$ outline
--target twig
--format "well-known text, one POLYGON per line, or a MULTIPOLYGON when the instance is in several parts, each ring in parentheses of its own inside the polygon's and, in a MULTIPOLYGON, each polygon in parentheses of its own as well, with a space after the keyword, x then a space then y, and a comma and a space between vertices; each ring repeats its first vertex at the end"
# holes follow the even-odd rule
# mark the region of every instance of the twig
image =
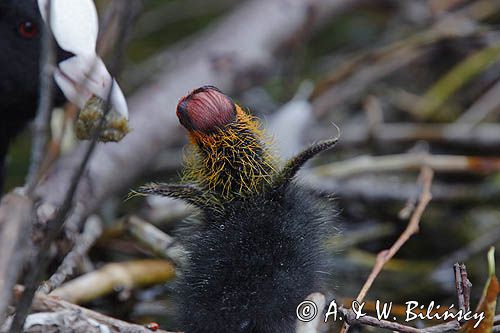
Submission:
MULTIPOLYGON (((358 146, 371 142, 381 145, 408 143, 413 143, 417 141, 422 140, 429 142, 452 146, 456 148, 488 149, 496 151, 500 148, 500 125, 493 123, 488 123, 477 125, 471 129, 470 126, 462 124, 436 124, 429 123, 425 124, 405 123, 389 123, 379 124, 376 132, 372 133, 370 138, 369 128, 367 124, 361 124, 357 123, 345 124, 342 129, 342 140, 339 141, 338 148, 358 146)), ((312 141, 316 141, 331 136, 331 128, 323 129, 308 132, 307 140, 312 141)))
POLYGON ((472 285, 467 276, 467 273, 465 265, 456 263, 454 266, 455 279, 455 283, 458 300, 458 306, 460 311, 461 309, 463 313, 469 311, 470 307, 470 294, 472 285))
POLYGON ((91 216, 87 221, 84 230, 75 242, 75 246, 69 254, 64 259, 62 263, 54 274, 39 288, 39 292, 42 292, 46 294, 50 293, 52 290, 58 287, 69 277, 74 274, 74 270, 81 262, 83 258, 98 238, 102 233, 102 225, 100 219, 96 216, 91 216))
MULTIPOLYGON (((34 298, 33 306, 33 310, 37 312, 53 312, 66 311, 68 310, 96 321, 108 327, 112 333, 151 333, 151 330, 139 325, 129 323, 109 317, 97 312, 78 306, 66 301, 50 296, 41 293, 37 293, 34 298)), ((16 297, 19 299, 24 291, 24 288, 20 286, 16 286, 15 291, 16 297)), ((156 333, 168 333, 168 332, 161 330, 157 330, 156 333)))
POLYGON ((433 155, 425 153, 411 154, 404 154, 381 156, 361 156, 350 160, 322 165, 314 168, 312 171, 319 176, 341 178, 356 176, 362 173, 418 170, 424 166, 428 166, 437 172, 465 172, 485 174, 500 171, 500 158, 495 158, 452 155, 433 155))
POLYGON ((446 332, 454 333, 458 332, 460 328, 460 324, 455 320, 446 323, 433 326, 422 329, 419 329, 404 325, 398 323, 385 320, 380 320, 377 318, 367 315, 356 318, 356 314, 352 310, 341 307, 339 307, 339 312, 341 312, 343 317, 350 324, 348 325, 359 324, 366 325, 375 327, 394 331, 404 333, 448 333, 446 332))
POLYGON ((422 331, 418 329, 397 323, 398 322, 392 322, 385 320, 380 320, 374 317, 370 316, 362 316, 356 319, 356 314, 352 310, 341 307, 339 307, 339 312, 341 312, 343 317, 348 325, 359 324, 367 325, 399 332, 406 333, 422 333, 422 331))
MULTIPOLYGON (((420 198, 419 203, 416 208, 411 217, 407 227, 390 249, 382 251, 377 255, 377 260, 369 276, 358 295, 355 299, 359 302, 362 302, 371 286, 385 264, 393 257, 412 235, 418 232, 421 217, 432 197, 431 191, 431 187, 433 176, 433 172, 431 168, 424 166, 419 177, 419 181, 423 184, 422 192, 420 198)), ((347 332, 349 327, 348 324, 344 324, 341 332, 347 332)))
POLYGON ((107 264, 99 269, 81 276, 64 284, 53 291, 50 295, 59 297, 73 303, 83 303, 88 302, 117 290, 117 288, 123 288, 130 290, 138 287, 157 284, 172 280, 175 276, 175 268, 170 262, 163 260, 139 260, 121 263, 115 263, 107 264))
MULTIPOLYGON (((50 120, 52 112, 53 94, 53 90, 54 86, 53 77, 56 59, 54 38, 52 34, 51 25, 51 0, 47 0, 47 22, 44 26, 41 44, 42 44, 40 64, 41 62, 40 73, 40 97, 34 124, 34 131, 31 158, 26 184, 26 194, 31 195, 38 181, 40 169, 44 158, 44 154, 50 134, 50 120)), ((40 8, 41 11, 45 10, 40 8)))
POLYGON ((136 216, 132 216, 125 220, 125 227, 130 233, 134 237, 146 245, 158 255, 164 258, 169 259, 178 265, 182 264, 185 252, 180 245, 176 244, 176 240, 172 237, 166 234, 151 224, 143 220, 136 216))
MULTIPOLYGON (((336 193, 337 197, 347 200, 362 200, 372 204, 386 203, 392 201, 403 202, 415 195, 418 191, 414 184, 407 182, 395 177, 366 176, 338 181, 321 177, 305 175, 303 178, 311 188, 331 193, 336 193)), ((476 203, 485 204, 496 204, 500 199, 500 186, 489 181, 485 181, 477 183, 471 183, 459 182, 452 184, 441 182, 434 182, 432 186, 433 201, 444 203, 472 204, 476 203)), ((452 266, 456 259, 454 259, 448 266, 452 266)), ((491 237, 497 236, 494 233, 491 237)))

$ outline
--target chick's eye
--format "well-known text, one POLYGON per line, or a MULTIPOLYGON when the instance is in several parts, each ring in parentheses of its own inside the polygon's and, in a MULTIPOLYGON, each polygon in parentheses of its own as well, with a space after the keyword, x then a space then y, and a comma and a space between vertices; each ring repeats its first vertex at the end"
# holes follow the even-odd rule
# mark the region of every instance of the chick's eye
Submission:
POLYGON ((25 38, 31 38, 35 37, 38 33, 38 31, 37 27, 35 23, 31 21, 25 21, 20 24, 18 30, 20 35, 25 38))

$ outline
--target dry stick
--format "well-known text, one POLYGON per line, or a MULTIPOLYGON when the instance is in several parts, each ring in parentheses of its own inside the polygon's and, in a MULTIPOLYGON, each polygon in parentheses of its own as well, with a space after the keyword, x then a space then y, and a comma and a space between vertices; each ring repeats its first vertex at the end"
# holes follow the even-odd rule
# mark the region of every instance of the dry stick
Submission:
POLYGON ((169 261, 157 259, 145 259, 126 262, 107 264, 97 270, 90 272, 68 282, 53 291, 50 295, 59 297, 73 303, 86 303, 115 291, 119 288, 130 290, 134 288, 159 284, 172 280, 175 276, 175 266, 169 261))
POLYGON ((34 124, 34 131, 30 165, 26 182, 26 194, 31 195, 38 181, 40 174, 40 170, 43 160, 45 151, 50 133, 50 119, 52 114, 53 92, 54 85, 53 76, 56 60, 54 39, 51 28, 51 0, 48 0, 46 6, 47 20, 47 24, 44 25, 42 42, 40 76, 40 96, 34 124))
MULTIPOLYGON (((413 143, 420 140, 441 144, 451 145, 455 148, 459 148, 490 149, 495 150, 500 148, 500 125, 495 123, 487 123, 478 125, 471 129, 469 126, 461 124, 436 124, 429 123, 425 124, 405 123, 386 123, 378 125, 377 131, 370 136, 369 127, 365 124, 359 124, 359 122, 345 124, 342 129, 342 138, 337 147, 342 148, 363 145, 371 141, 380 145, 408 143, 413 143)), ((310 132, 307 138, 310 142, 322 139, 331 135, 331 128, 326 129, 318 129, 310 132)))
MULTIPOLYGON (((359 324, 371 326, 390 330, 407 333, 422 333, 422 331, 418 329, 400 324, 396 322, 392 322, 385 320, 380 320, 374 317, 370 316, 362 316, 356 319, 356 314, 352 310, 339 307, 339 312, 341 312, 344 319, 345 317, 345 323, 348 323, 350 325, 355 324, 359 324)), ((350 326, 346 326, 346 330, 347 328, 350 326)))
POLYGON ((456 263, 455 265, 454 263, 455 283, 458 301, 458 305, 459 309, 464 313, 470 310, 470 294, 472 285, 467 276, 467 271, 465 265, 456 263))
MULTIPOLYGON (((336 193, 339 198, 346 200, 361 200, 365 201, 370 205, 392 202, 405 202, 419 192, 416 188, 414 183, 403 182, 395 177, 367 176, 362 176, 351 179, 346 179, 338 181, 308 174, 303 177, 304 182, 311 188, 331 193, 336 193)), ((452 184, 440 182, 434 182, 432 186, 433 201, 447 204, 451 203, 471 205, 472 204, 481 204, 479 205, 491 204, 496 205, 500 200, 500 186, 489 181, 485 180, 475 184, 462 182, 452 184)), ((455 258, 447 265, 448 269, 458 260, 455 258)), ((474 246, 474 252, 480 247, 474 246)), ((497 237, 498 233, 492 235, 497 237)))
POLYGON ((379 319, 368 315, 357 318, 356 317, 352 310, 341 307, 339 307, 339 311, 346 320, 350 325, 357 324, 366 325, 389 330, 405 333, 436 333, 457 332, 460 328, 460 324, 456 321, 452 321, 442 324, 434 326, 429 327, 424 329, 419 329, 394 322, 379 319))
POLYGON ((340 162, 331 163, 316 167, 312 171, 319 176, 339 178, 352 177, 362 173, 418 170, 424 166, 428 166, 437 172, 465 172, 485 174, 497 172, 500 170, 500 158, 490 157, 451 155, 433 155, 426 153, 411 153, 407 154, 401 154, 381 156, 362 156, 340 162))
POLYGON ((176 243, 176 240, 153 225, 143 220, 136 216, 131 216, 125 221, 124 225, 127 230, 133 237, 137 239, 143 244, 147 246, 156 254, 163 258, 171 260, 177 265, 181 265, 185 259, 185 252, 180 245, 176 243))
POLYGON ((54 274, 39 288, 39 292, 42 292, 46 294, 50 293, 52 290, 60 286, 70 276, 74 274, 74 269, 81 263, 83 258, 98 238, 102 233, 102 224, 99 218, 95 216, 91 216, 87 221, 83 232, 77 239, 75 242, 75 246, 65 258, 54 274))
MULTIPOLYGON (((114 81, 110 86, 107 96, 103 114, 98 126, 93 132, 91 136, 91 141, 84 153, 83 159, 72 176, 67 190, 54 218, 48 221, 46 235, 37 249, 37 253, 31 258, 30 269, 25 282, 26 289, 16 307, 16 313, 11 328, 11 333, 17 333, 22 331, 23 324, 29 311, 33 298, 35 292, 38 287, 39 282, 50 261, 49 248, 53 241, 58 235, 70 212, 75 194, 83 174, 86 169, 88 164, 97 145, 100 134, 103 131, 107 116, 111 110, 110 100, 114 84, 114 81)), ((115 58, 115 64, 120 64, 122 54, 117 54, 115 58)), ((115 74, 118 65, 110 66, 110 73, 115 74)), ((123 42, 126 38, 122 35, 129 29, 123 29, 119 42, 123 42)), ((123 46, 119 45, 118 50, 122 50, 123 46)))
MULTIPOLYGON (((116 319, 107 316, 97 312, 84 308, 54 297, 39 293, 36 293, 33 304, 33 310, 37 312, 56 312, 69 310, 73 312, 78 313, 82 316, 92 319, 108 327, 112 333, 151 333, 151 330, 139 325, 129 323, 116 319)), ((15 294, 18 299, 22 296, 24 289, 22 286, 16 286, 15 290, 15 294)), ((156 333, 168 333, 168 332, 161 330, 157 330, 156 333)))
MULTIPOLYGON (((377 255, 377 260, 368 278, 362 288, 356 299, 358 302, 362 302, 374 281, 384 266, 399 250, 409 239, 413 235, 417 233, 419 229, 419 224, 421 217, 432 197, 431 191, 431 187, 433 176, 433 170, 427 166, 424 166, 419 177, 419 182, 423 184, 422 193, 420 197, 419 203, 416 208, 411 217, 407 227, 390 249, 382 251, 377 255)), ((350 326, 345 322, 340 332, 347 332, 349 327, 350 326)))
POLYGON ((466 267, 463 263, 462 265, 461 272, 461 279, 463 284, 464 304, 465 311, 470 311, 470 299, 472 284, 468 278, 467 273, 466 267))

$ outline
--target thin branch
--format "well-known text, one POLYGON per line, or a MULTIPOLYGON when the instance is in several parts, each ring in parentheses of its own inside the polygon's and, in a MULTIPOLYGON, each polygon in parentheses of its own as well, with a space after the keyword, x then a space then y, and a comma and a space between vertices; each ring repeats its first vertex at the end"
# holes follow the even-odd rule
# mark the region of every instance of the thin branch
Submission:
POLYGON ((53 76, 56 59, 54 37, 53 37, 50 23, 51 21, 51 0, 47 0, 47 24, 44 25, 42 40, 40 73, 40 96, 34 126, 34 131, 31 158, 26 184, 26 194, 31 195, 39 179, 41 167, 44 157, 47 144, 50 134, 50 120, 52 113, 52 109, 54 85, 53 76))
MULTIPOLYGON (((407 227, 390 249, 382 251, 377 255, 377 260, 369 276, 355 300, 362 302, 376 278, 383 268, 386 263, 390 260, 409 239, 410 237, 418 232, 420 220, 425 209, 432 198, 431 187, 433 176, 433 172, 431 168, 427 167, 423 167, 420 175, 419 180, 423 185, 422 191, 419 202, 411 217, 407 227)), ((346 322, 340 332, 347 332, 349 327, 349 326, 346 322)))
MULTIPOLYGON (((488 149, 496 151, 500 148, 500 125, 495 123, 487 123, 478 125, 472 128, 465 124, 448 124, 428 123, 424 124, 406 123, 387 123, 379 124, 376 131, 372 133, 369 132, 369 125, 357 122, 345 124, 342 128, 342 140, 339 141, 337 148, 348 148, 362 145, 372 142, 382 146, 391 144, 414 143, 421 140, 433 143, 452 146, 458 148, 488 149)), ((307 140, 313 141, 322 139, 331 135, 331 129, 318 128, 308 133, 307 140)))
POLYGON ((455 283, 458 301, 458 308, 464 313, 470 310, 470 297, 471 289, 472 285, 467 276, 467 271, 465 265, 456 263, 454 266, 455 279, 455 283))
POLYGON ((433 155, 425 153, 407 154, 403 154, 380 156, 361 156, 349 160, 327 164, 316 167, 312 170, 317 175, 326 177, 343 178, 356 176, 362 173, 372 173, 415 170, 419 170, 424 166, 428 166, 437 172, 464 172, 486 174, 500 171, 500 158, 492 157, 449 155, 433 155))
POLYGON ((125 222, 125 227, 130 233, 134 237, 140 241, 141 243, 146 245, 158 255, 166 259, 170 259, 179 266, 184 260, 185 252, 180 245, 176 244, 176 240, 151 224, 143 220, 136 216, 130 216, 125 222))
POLYGON ((75 242, 75 246, 69 254, 65 258, 57 270, 39 289, 39 291, 47 294, 64 283, 67 278, 74 274, 74 271, 78 265, 82 262, 83 258, 93 245, 98 238, 102 233, 102 224, 99 218, 95 216, 90 216, 86 223, 84 230, 75 242))
POLYGON ((361 324, 381 328, 395 331, 405 333, 421 333, 423 332, 419 329, 400 324, 396 322, 392 322, 385 320, 380 320, 374 317, 370 316, 362 316, 356 319, 356 314, 352 310, 339 307, 339 312, 341 312, 346 324, 348 324, 346 330, 350 325, 357 324, 361 324))

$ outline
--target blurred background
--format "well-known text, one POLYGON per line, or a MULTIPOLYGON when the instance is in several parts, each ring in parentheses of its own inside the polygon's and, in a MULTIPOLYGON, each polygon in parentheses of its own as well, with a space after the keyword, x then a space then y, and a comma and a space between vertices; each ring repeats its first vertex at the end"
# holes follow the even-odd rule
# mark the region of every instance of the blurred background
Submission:
MULTIPOLYGON (((185 137, 175 118, 176 101, 191 90, 205 84, 216 85, 261 118, 282 159, 290 157, 312 142, 341 135, 336 148, 317 159, 302 173, 303 183, 327 193, 334 193, 339 211, 339 235, 328 244, 334 266, 328 287, 331 297, 344 300, 355 298, 374 264, 377 253, 391 246, 406 227, 408 218, 403 209, 415 205, 422 187, 416 179, 423 165, 429 165, 435 173, 432 185, 433 199, 422 217, 419 233, 413 236, 386 266, 368 293, 367 301, 379 299, 401 304, 413 299, 426 304, 432 301, 445 305, 456 304, 453 264, 458 261, 466 264, 472 286, 472 305, 477 304, 487 277, 486 252, 490 246, 500 244, 500 0, 445 0, 329 1, 143 0, 128 4, 138 13, 130 25, 119 81, 126 92, 131 108, 131 137, 118 144, 105 144, 103 152, 131 148, 130 161, 143 161, 140 170, 129 171, 125 163, 118 180, 122 184, 109 187, 107 182, 93 184, 99 194, 107 193, 97 209, 105 229, 76 275, 108 263, 154 257, 150 249, 142 245, 118 223, 122 217, 132 214, 152 223, 165 232, 173 234, 182 219, 192 213, 191 209, 175 201, 155 198, 124 200, 129 189, 151 180, 178 181, 182 163, 182 153, 185 137)), ((167 282, 155 286, 130 290, 116 287, 111 295, 100 297, 83 304, 113 316, 136 322, 157 321, 170 330, 175 306, 168 295, 174 284, 167 282)), ((16 142, 9 154, 7 188, 23 185, 29 162, 30 134, 28 129, 16 142)), ((54 137, 51 148, 69 159, 78 143, 71 132, 71 115, 60 110, 54 114, 52 124, 54 137)), ((125 27, 112 23, 124 6, 117 1, 97 1, 100 13, 102 41, 125 27)), ((100 49, 107 61, 115 57, 116 45, 102 42, 100 49)), ((368 332, 377 330, 365 327, 358 330, 368 332)), ((95 164, 103 154, 97 153, 95 164)))

